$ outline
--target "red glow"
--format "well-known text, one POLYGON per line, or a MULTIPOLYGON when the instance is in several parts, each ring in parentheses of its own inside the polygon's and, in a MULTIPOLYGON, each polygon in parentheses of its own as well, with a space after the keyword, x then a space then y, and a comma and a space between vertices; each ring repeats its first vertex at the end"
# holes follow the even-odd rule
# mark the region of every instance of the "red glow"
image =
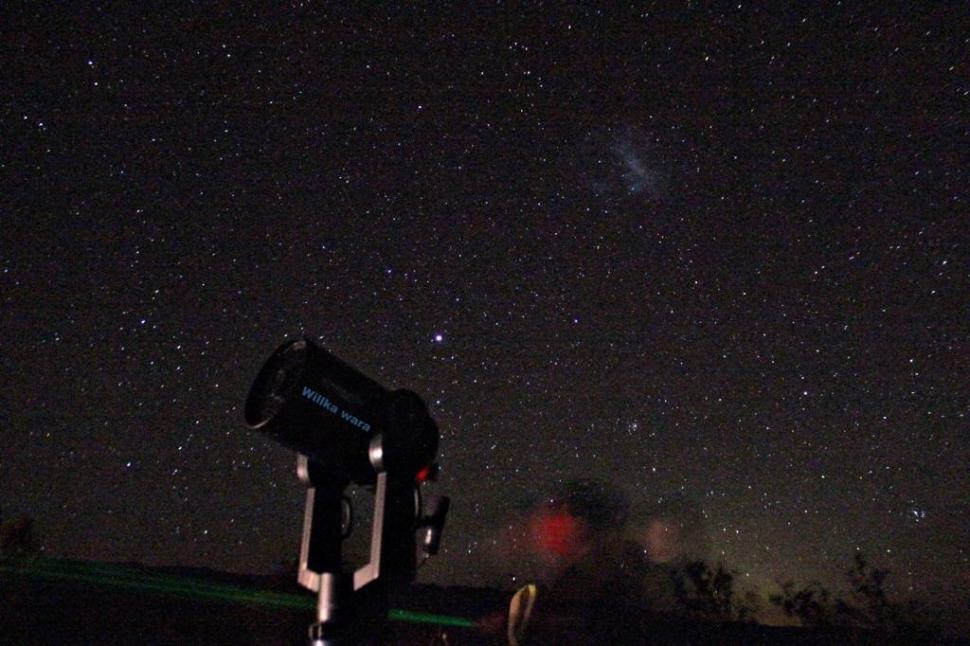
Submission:
POLYGON ((565 512, 557 512, 546 515, 541 515, 534 520, 533 533, 540 548, 561 557, 572 555, 578 547, 579 529, 577 519, 565 512))
POLYGON ((432 472, 432 466, 430 463, 420 470, 415 476, 416 482, 421 483, 426 482, 429 478, 432 472))

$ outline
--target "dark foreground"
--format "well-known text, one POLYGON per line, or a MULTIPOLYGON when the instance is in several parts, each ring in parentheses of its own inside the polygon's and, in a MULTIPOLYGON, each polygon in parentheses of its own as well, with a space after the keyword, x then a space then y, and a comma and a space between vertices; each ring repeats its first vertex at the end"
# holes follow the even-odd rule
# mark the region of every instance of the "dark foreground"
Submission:
MULTIPOLYGON (((285 578, 241 576, 198 570, 105 566, 103 570, 80 569, 67 564, 60 570, 7 569, 0 571, 0 643, 7 644, 287 644, 305 644, 307 627, 312 618, 312 595, 285 578), (268 592, 247 596, 246 590, 268 592)), ((693 621, 642 620, 628 613, 610 617, 593 634, 583 635, 574 632, 536 634, 530 643, 580 644, 619 643, 666 644, 862 644, 917 643, 917 636, 898 636, 893 639, 858 631, 837 630, 825 631, 738 624, 716 625, 693 621)), ((392 607, 447 617, 474 619, 505 612, 510 595, 496 590, 416 585, 391 600, 392 607)), ((504 632, 489 634, 475 628, 416 623, 397 614, 398 620, 389 622, 377 644, 505 644, 504 632)))

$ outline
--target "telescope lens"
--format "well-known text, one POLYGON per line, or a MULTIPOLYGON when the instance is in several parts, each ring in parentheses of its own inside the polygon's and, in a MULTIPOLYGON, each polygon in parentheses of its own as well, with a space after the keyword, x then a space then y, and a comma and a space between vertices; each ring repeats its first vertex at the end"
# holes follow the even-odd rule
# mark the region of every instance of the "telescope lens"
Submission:
POLYGON ((297 340, 279 350, 264 366, 254 383, 246 403, 245 412, 246 422, 253 428, 259 427, 274 417, 300 382, 306 362, 306 344, 304 340, 297 340))

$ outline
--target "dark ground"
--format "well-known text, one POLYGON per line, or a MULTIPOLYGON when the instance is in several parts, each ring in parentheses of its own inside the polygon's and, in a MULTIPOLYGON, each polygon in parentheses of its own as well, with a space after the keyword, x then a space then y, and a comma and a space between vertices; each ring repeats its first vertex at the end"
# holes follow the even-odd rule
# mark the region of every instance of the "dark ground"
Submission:
MULTIPOLYGON (((174 593, 152 592, 130 587, 72 580, 57 580, 35 574, 0 573, 0 641, 5 644, 303 644, 313 614, 307 609, 269 607, 223 600, 196 599, 174 593)), ((639 627, 627 630, 637 619, 625 613, 621 622, 611 619, 599 630, 618 631, 615 635, 548 634, 540 637, 542 643, 551 638, 558 644, 587 643, 627 643, 676 644, 721 643, 767 644, 892 643, 884 636, 841 630, 826 631, 737 624, 720 625, 668 620, 640 622, 639 627)), ((492 589, 414 585, 390 600, 392 607, 451 616, 474 618, 506 610, 509 594, 492 589)), ((379 644, 504 644, 503 635, 486 635, 472 629, 443 627, 390 621, 379 644)), ((228 585, 243 589, 310 595, 286 577, 259 577, 172 568, 151 569, 132 566, 131 570, 148 576, 175 576, 204 585, 228 585)), ((915 643, 907 636, 894 640, 898 643, 915 643)))

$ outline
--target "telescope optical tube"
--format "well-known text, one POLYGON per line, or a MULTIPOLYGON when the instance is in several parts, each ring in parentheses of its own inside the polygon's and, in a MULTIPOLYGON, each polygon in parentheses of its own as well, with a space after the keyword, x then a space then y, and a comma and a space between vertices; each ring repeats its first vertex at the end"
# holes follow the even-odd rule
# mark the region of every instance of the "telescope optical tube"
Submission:
POLYGON ((261 369, 251 388, 245 404, 245 419, 250 428, 264 433, 283 445, 319 463, 336 479, 346 479, 359 484, 371 484, 376 480, 377 465, 373 465, 369 453, 372 440, 379 435, 381 439, 381 466, 390 477, 412 479, 420 470, 434 462, 439 440, 438 428, 420 397, 408 390, 388 390, 305 337, 285 342, 274 352, 261 369))

